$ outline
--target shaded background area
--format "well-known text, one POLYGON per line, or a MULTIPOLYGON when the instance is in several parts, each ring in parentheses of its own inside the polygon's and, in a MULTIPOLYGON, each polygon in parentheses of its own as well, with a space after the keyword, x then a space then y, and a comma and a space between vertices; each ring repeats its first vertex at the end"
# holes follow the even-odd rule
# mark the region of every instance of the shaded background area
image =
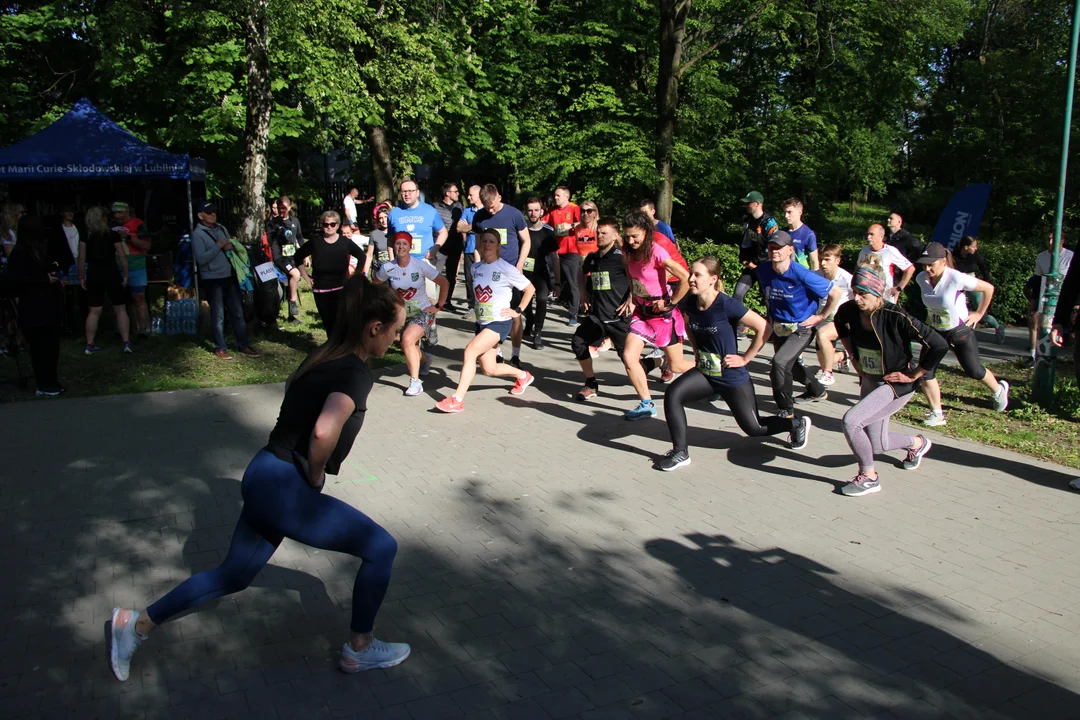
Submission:
POLYGON ((1075 498, 1040 480, 1056 472, 957 449, 919 475, 890 473, 880 502, 850 502, 830 493, 826 483, 846 462, 841 442, 825 416, 809 457, 736 435, 726 412, 691 410, 695 464, 677 475, 654 473, 646 456, 665 449, 666 435, 659 421, 626 425, 614 413, 624 402, 608 400, 586 407, 565 402, 567 381, 552 377, 531 395, 503 402, 503 384, 481 380, 470 397, 470 414, 445 418, 402 400, 393 374, 375 388, 368 420, 345 470, 327 489, 382 522, 401 542, 393 583, 375 629, 380 638, 411 642, 414 655, 401 667, 348 677, 336 669, 337 651, 345 638, 355 559, 286 542, 252 588, 161 627, 135 658, 130 682, 118 684, 108 670, 101 630, 114 604, 143 606, 189 574, 222 559, 240 506, 239 477, 276 418, 281 386, 83 399, 0 407, 7 461, 0 485, 4 634, 0 642, 0 717, 114 717, 658 718, 663 717, 1076 717, 1080 621, 1070 609, 1080 597, 1075 498))

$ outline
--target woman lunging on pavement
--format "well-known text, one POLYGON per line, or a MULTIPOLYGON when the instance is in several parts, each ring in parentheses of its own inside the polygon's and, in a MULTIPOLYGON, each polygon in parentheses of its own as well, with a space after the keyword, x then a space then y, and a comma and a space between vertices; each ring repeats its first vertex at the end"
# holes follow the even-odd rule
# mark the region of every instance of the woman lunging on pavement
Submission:
POLYGON ((889 431, 889 419, 909 402, 923 377, 934 370, 948 351, 948 345, 937 332, 911 316, 898 305, 884 301, 887 287, 884 271, 876 258, 857 269, 852 285, 855 299, 842 305, 836 313, 835 322, 839 337, 860 379, 861 400, 844 414, 842 422, 845 436, 858 462, 860 472, 840 490, 844 495, 859 496, 880 491, 880 479, 874 465, 874 455, 902 449, 907 451, 902 467, 911 470, 918 468, 922 459, 932 446, 931 441, 921 435, 914 437, 889 431), (911 343, 919 343, 922 347, 917 366, 913 362, 911 343))
MULTIPOLYGON (((975 330, 989 308, 995 289, 990 283, 954 269, 950 252, 939 243, 930 243, 916 262, 926 268, 915 277, 928 313, 927 323, 940 333, 954 353, 966 375, 983 383, 991 391, 994 410, 1001 413, 1008 407, 1010 385, 1004 380, 999 382, 994 375, 982 365, 975 330), (967 292, 978 293, 979 304, 976 310, 969 312, 966 299, 967 292)), ((922 388, 932 409, 923 424, 931 427, 945 425, 940 387, 933 370, 923 378, 922 388)))
POLYGON ((400 340, 410 379, 409 387, 403 392, 407 396, 416 396, 423 392, 422 378, 428 374, 432 361, 431 355, 421 349, 421 341, 426 339, 430 345, 437 343, 436 315, 443 307, 446 301, 449 287, 448 280, 431 264, 411 256, 412 236, 406 232, 395 233, 393 241, 394 261, 381 264, 376 271, 376 282, 388 282, 403 300, 406 308, 406 322, 400 340), (426 280, 432 280, 439 289, 439 300, 432 304, 426 290, 426 280))
POLYGON ((345 673, 397 665, 408 657, 411 648, 405 643, 386 643, 372 637, 374 621, 387 590, 397 547, 395 539, 371 518, 338 499, 322 493, 326 476, 337 474, 363 424, 373 377, 367 366, 368 359, 383 355, 399 334, 405 315, 402 299, 387 286, 374 286, 358 273, 345 285, 341 322, 330 331, 329 339, 306 359, 288 381, 278 418, 267 445, 256 454, 245 471, 241 486, 243 504, 227 556, 219 567, 194 575, 143 611, 114 608, 109 626, 109 660, 112 671, 120 681, 127 680, 133 654, 156 626, 207 601, 248 588, 285 537, 322 549, 347 553, 364 559, 354 582, 350 639, 344 644, 339 664, 345 673))
POLYGON ((727 404, 741 430, 752 437, 790 433, 789 443, 792 450, 806 447, 811 422, 809 417, 784 418, 779 416, 760 417, 753 383, 746 367, 765 344, 766 320, 724 292, 720 263, 715 257, 707 256, 693 263, 690 270, 689 285, 690 295, 678 305, 685 318, 696 360, 696 367, 684 373, 670 385, 664 396, 664 409, 673 447, 657 464, 658 469, 668 472, 689 464, 685 405, 719 395, 727 404), (736 332, 740 323, 755 332, 752 342, 744 353, 738 354, 736 332))

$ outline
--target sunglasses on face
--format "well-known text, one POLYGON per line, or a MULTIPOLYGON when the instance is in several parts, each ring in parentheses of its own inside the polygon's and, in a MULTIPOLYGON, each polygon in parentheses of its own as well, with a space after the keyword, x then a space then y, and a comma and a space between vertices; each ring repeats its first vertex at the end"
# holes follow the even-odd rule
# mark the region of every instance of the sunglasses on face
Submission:
POLYGON ((335 222, 332 222, 328 223, 323 223, 322 226, 324 228, 328 228, 335 227, 339 224, 335 222))
POLYGON ((598 212, 595 210, 597 209, 587 208, 582 210, 584 211, 582 212, 590 214, 598 212))

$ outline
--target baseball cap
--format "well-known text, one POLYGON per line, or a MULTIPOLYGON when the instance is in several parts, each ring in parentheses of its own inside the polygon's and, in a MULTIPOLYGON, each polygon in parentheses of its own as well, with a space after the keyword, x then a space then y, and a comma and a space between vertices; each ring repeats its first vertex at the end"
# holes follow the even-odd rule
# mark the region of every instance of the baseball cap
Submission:
POLYGON ((760 192, 756 191, 752 191, 747 193, 747 194, 740 202, 744 204, 752 202, 764 203, 764 197, 760 192))
POLYGON ((111 206, 111 212, 129 212, 130 208, 129 204, 125 202, 114 202, 111 206))
POLYGON ((197 209, 197 213, 211 214, 216 213, 216 207, 211 201, 205 201, 198 204, 197 209))
POLYGON ((947 257, 947 251, 941 243, 932 242, 924 249, 923 253, 915 262, 919 264, 931 264, 938 260, 947 257))
POLYGON ((767 243, 771 245, 775 244, 781 247, 791 246, 793 242, 790 234, 783 230, 779 230, 767 238, 767 243))

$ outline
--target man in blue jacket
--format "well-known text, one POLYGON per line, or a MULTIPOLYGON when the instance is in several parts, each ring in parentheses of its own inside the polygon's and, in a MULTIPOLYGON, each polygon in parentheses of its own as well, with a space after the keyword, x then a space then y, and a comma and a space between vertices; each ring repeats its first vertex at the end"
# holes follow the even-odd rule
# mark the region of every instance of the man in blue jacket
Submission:
POLYGON ((216 222, 216 207, 208 201, 198 205, 198 222, 191 236, 193 252, 196 260, 199 278, 209 301, 215 344, 215 355, 222 360, 232 360, 233 356, 228 352, 224 337, 224 312, 227 306, 231 323, 241 354, 251 357, 258 357, 258 353, 251 348, 248 339, 239 286, 233 274, 233 268, 227 253, 234 247, 226 227, 216 222))

